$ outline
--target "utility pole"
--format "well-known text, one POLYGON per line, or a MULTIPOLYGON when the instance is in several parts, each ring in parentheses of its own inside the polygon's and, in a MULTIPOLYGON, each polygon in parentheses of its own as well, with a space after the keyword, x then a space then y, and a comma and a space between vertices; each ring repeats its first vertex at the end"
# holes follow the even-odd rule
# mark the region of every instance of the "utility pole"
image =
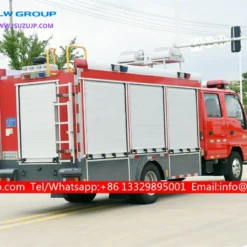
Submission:
MULTIPOLYGON (((10 13, 13 13, 11 12, 13 11, 12 4, 12 0, 9 0, 9 9, 10 13)), ((10 26, 12 30, 13 24, 13 15, 11 14, 10 17, 10 26)))
MULTIPOLYGON (((180 42, 180 35, 181 31, 180 27, 181 29, 180 24, 180 11, 179 0, 175 0, 174 13, 174 14, 176 21, 176 33, 175 44, 179 44, 180 42)), ((182 71, 182 65, 183 64, 179 63, 179 70, 182 71)))
POLYGON ((179 4, 179 0, 176 0, 175 5, 175 11, 176 27, 176 43, 180 43, 180 13, 179 4))
MULTIPOLYGON (((240 94, 241 102, 243 102, 243 98, 242 85, 243 80, 242 77, 242 53, 240 50, 239 55, 239 66, 240 72, 239 70, 240 76, 239 74, 240 78, 240 94)), ((245 30, 240 33, 242 34, 247 31, 247 30, 245 30)))
MULTIPOLYGON (((180 24, 180 11, 179 0, 176 0, 175 3, 175 11, 176 27, 176 39, 175 43, 178 43, 176 44, 180 43, 180 35, 181 31, 180 27, 181 29, 180 24)), ((179 64, 179 69, 181 72, 182 68, 182 66, 180 62, 179 64)))

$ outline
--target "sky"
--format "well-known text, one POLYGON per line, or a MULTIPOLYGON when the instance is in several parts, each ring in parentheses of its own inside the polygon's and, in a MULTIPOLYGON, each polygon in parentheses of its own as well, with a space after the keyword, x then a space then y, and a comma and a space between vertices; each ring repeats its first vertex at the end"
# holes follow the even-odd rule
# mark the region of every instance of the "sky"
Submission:
MULTIPOLYGON (((58 54, 60 45, 65 46, 75 37, 77 37, 77 44, 86 47, 88 54, 88 59, 115 63, 121 52, 130 50, 135 51, 142 50, 147 54, 160 47, 170 47, 174 44, 188 44, 194 39, 210 37, 217 38, 220 34, 229 39, 231 26, 238 25, 247 30, 247 21, 246 16, 247 0, 237 0, 233 1, 227 0, 138 0, 23 0, 13 0, 13 11, 56 11, 56 15, 52 17, 14 17, 13 23, 52 23, 55 28, 39 29, 25 29, 26 34, 37 33, 42 40, 53 36, 49 46, 57 49, 58 54), (176 30, 180 30, 179 36, 176 30)), ((229 42, 222 47, 204 48, 200 51, 193 51, 189 48, 181 48, 185 61, 181 67, 185 72, 200 73, 203 80, 214 80, 218 79, 231 80, 239 80, 240 74, 239 53, 231 54, 231 47, 229 42)), ((242 72, 247 71, 247 41, 242 41, 242 72)), ((2 0, 0 13, 9 10, 9 0, 2 0)), ((9 59, 0 56, 0 67, 6 67, 9 59)), ((0 17, 0 23, 9 23, 9 17, 0 17)), ((4 29, 0 29, 1 36, 4 29)), ((177 69, 173 65, 171 69, 177 69)))

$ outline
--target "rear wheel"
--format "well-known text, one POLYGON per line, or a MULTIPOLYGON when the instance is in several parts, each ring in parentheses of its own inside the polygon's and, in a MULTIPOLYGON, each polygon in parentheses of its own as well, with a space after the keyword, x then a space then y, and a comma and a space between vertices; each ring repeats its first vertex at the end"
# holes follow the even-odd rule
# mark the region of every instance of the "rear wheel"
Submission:
POLYGON ((228 174, 224 176, 226 181, 240 181, 242 177, 243 162, 242 159, 241 155, 238 152, 234 151, 233 151, 229 157, 228 159, 227 166, 228 174))
POLYGON ((64 197, 65 200, 72 203, 85 203, 93 201, 93 200, 96 196, 96 194, 66 194, 64 197))
MULTIPOLYGON (((159 181, 161 180, 161 176, 158 168, 157 167, 157 166, 150 162, 151 163, 147 163, 142 172, 140 180, 143 181, 159 181)), ((159 197, 159 194, 151 193, 147 194, 130 194, 129 196, 129 200, 131 203, 144 204, 149 204, 153 203, 157 201, 159 197)))

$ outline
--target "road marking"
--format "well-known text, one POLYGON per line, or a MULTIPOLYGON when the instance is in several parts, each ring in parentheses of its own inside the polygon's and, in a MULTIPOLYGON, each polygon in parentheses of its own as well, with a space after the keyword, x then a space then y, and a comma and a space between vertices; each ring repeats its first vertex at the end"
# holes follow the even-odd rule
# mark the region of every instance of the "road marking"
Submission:
POLYGON ((46 212, 48 213, 37 214, 26 216, 18 218, 10 219, 11 220, 0 221, 0 225, 3 224, 19 221, 23 221, 22 220, 34 218, 41 217, 53 214, 69 211, 77 209, 81 209, 81 206, 76 206, 78 207, 74 207, 63 209, 57 210, 46 212))
POLYGON ((0 230, 9 229, 7 228, 12 228, 25 225, 31 224, 33 223, 45 221, 59 218, 67 216, 78 213, 79 212, 86 212, 95 211, 100 209, 107 208, 107 206, 112 205, 117 205, 117 203, 109 203, 107 204, 102 206, 98 206, 93 208, 88 207, 68 212, 60 213, 56 214, 56 215, 40 218, 27 221, 19 222, 20 223, 8 224, 0 226, 0 230))

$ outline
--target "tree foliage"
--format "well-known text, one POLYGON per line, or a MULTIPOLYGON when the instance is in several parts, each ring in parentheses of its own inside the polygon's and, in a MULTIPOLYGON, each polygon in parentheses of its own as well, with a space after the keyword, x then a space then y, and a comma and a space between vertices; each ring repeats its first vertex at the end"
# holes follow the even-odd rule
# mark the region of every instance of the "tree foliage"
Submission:
POLYGON ((40 56, 44 51, 52 38, 52 36, 45 40, 40 40, 37 34, 33 34, 29 36, 25 35, 24 31, 11 29, 6 29, 0 42, 0 53, 8 57, 10 61, 9 64, 10 69, 19 70, 24 66, 31 65, 32 63, 32 58, 40 56))
MULTIPOLYGON (((60 50, 59 53, 56 49, 56 65, 58 66, 58 70, 59 69, 67 68, 67 63, 66 52, 67 46, 59 46, 60 50)), ((69 56, 70 68, 73 67, 73 63, 75 58, 82 58, 83 56, 84 55, 80 55, 80 51, 78 49, 71 47, 68 50, 69 56)), ((70 45, 75 45, 76 43, 76 37, 74 37, 69 44, 70 45)), ((52 63, 53 59, 52 54, 50 54, 49 57, 50 63, 52 63)), ((43 56, 46 56, 46 54, 43 54, 43 56)))
MULTIPOLYGON (((36 33, 29 36, 25 35, 24 31, 22 30, 6 29, 0 42, 0 53, 8 57, 9 59, 9 68, 16 70, 21 70, 23 66, 32 65, 32 59, 36 57, 42 56, 46 56, 46 50, 49 43, 52 38, 52 36, 47 39, 41 40, 36 33)), ((56 63, 59 69, 62 69, 66 64, 66 46, 59 46, 60 50, 61 50, 59 54, 56 53, 56 63)), ((70 63, 71 65, 76 57, 80 57, 79 52, 76 48, 69 48, 69 55, 70 63)), ((71 40, 70 45, 76 45, 76 37, 71 40)), ((53 62, 51 53, 49 57, 51 64, 53 62)))
MULTIPOLYGON (((243 100, 243 104, 247 110, 247 72, 245 73, 243 73, 242 76, 243 80, 242 81, 242 90, 243 100)), ((235 82, 230 84, 229 87, 232 90, 238 93, 239 95, 240 91, 240 82, 238 81, 235 82)))
MULTIPOLYGON (((61 51, 60 55, 57 56, 57 64, 59 69, 62 69, 66 63, 67 59, 66 58, 66 52, 67 46, 60 46, 61 51)), ((81 53, 77 50, 76 52, 76 48, 69 47, 68 51, 70 55, 69 57, 70 63, 70 65, 73 65, 73 62, 75 58, 83 57, 82 55, 78 55, 81 53)), ((75 45, 76 43, 76 36, 70 43, 69 45, 75 45)))

